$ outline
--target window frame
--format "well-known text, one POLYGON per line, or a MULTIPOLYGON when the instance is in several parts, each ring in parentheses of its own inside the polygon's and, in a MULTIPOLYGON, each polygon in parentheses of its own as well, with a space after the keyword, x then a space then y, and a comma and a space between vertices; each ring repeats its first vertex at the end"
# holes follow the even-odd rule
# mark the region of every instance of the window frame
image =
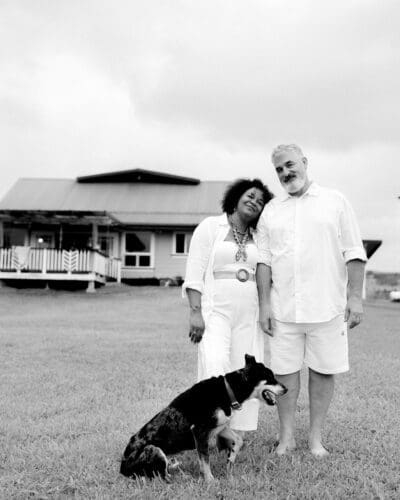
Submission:
POLYGON ((127 230, 123 236, 123 257, 122 262, 124 268, 133 269, 150 269, 154 268, 154 243, 155 237, 154 232, 149 231, 145 230, 127 230), (150 252, 126 252, 126 235, 129 234, 139 233, 142 232, 150 233, 150 252), (142 266, 138 264, 140 256, 150 256, 150 262, 148 266, 142 266), (136 256, 137 260, 137 265, 132 265, 126 264, 126 259, 125 261, 126 256, 136 256))
POLYGON ((193 236, 193 231, 175 231, 173 232, 172 245, 172 255, 176 257, 186 257, 188 256, 191 237, 193 236), (185 236, 185 241, 184 245, 185 249, 185 252, 177 252, 177 235, 179 235, 182 234, 185 236), (189 242, 188 240, 188 236, 190 237, 189 242))

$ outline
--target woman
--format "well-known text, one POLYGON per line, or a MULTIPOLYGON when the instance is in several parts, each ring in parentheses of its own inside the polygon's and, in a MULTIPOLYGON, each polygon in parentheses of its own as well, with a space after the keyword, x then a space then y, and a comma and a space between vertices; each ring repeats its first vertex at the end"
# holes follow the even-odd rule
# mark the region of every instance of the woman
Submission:
MULTIPOLYGON (((272 195, 259 179, 240 179, 227 188, 222 201, 223 216, 209 217, 202 221, 193 233, 188 257, 185 280, 183 287, 188 296, 190 308, 190 339, 195 343, 199 343, 198 360, 198 380, 214 377, 244 367, 244 353, 253 354, 259 362, 263 360, 263 335, 258 326, 258 298, 255 275, 258 258, 255 227, 265 204, 271 199, 272 195)), ((250 400, 243 405, 242 411, 234 413, 229 427, 237 431, 256 430, 258 415, 258 401, 250 400)))

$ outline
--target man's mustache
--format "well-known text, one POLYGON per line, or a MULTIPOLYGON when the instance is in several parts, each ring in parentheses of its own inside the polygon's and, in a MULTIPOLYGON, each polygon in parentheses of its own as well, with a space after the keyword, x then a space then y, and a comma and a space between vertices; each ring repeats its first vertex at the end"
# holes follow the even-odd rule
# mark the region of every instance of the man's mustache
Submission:
POLYGON ((291 174, 289 175, 284 178, 284 182, 289 182, 290 180, 295 178, 296 176, 295 174, 291 174))

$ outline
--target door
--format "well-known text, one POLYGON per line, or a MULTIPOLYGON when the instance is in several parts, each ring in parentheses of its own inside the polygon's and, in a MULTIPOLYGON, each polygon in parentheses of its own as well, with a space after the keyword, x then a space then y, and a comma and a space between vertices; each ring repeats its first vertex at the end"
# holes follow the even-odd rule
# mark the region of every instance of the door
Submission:
POLYGON ((105 254, 110 257, 119 258, 118 251, 118 233, 109 233, 101 234, 101 232, 98 236, 98 246, 99 250, 105 254))
POLYGON ((55 248, 55 236, 54 232, 48 231, 32 231, 31 236, 31 246, 34 248, 46 248, 48 249, 55 248))

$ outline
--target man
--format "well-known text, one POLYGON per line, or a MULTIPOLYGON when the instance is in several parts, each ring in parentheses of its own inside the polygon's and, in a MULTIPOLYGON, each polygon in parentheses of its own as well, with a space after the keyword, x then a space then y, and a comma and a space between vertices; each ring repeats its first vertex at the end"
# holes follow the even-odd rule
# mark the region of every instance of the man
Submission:
POLYGON ((345 197, 339 192, 322 187, 309 180, 307 168, 309 164, 298 145, 280 145, 272 152, 272 161, 282 186, 286 192, 284 196, 275 198, 265 207, 258 226, 260 259, 257 269, 257 281, 260 303, 260 324, 262 329, 270 335, 271 367, 280 382, 288 388, 288 393, 279 399, 278 406, 280 429, 276 452, 279 456, 295 448, 294 426, 296 405, 300 387, 300 371, 304 362, 309 368, 310 427, 309 434, 309 449, 315 457, 323 457, 329 454, 322 444, 321 433, 334 390, 334 375, 348 370, 347 326, 352 328, 359 324, 362 318, 362 288, 366 258, 354 212, 345 197))

